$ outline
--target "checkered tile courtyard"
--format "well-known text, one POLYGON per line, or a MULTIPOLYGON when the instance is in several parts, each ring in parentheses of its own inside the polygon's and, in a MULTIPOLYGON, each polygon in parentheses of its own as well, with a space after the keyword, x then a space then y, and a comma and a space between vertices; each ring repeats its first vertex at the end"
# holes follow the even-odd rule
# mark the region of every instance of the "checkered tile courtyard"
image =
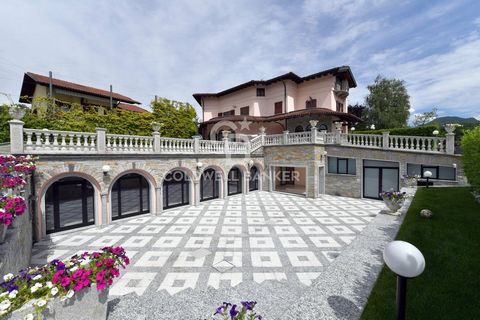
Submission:
POLYGON ((148 290, 165 291, 172 295, 187 289, 200 290, 209 286, 215 288, 234 287, 245 281, 260 283, 267 280, 284 281, 308 287, 321 273, 358 235, 383 207, 383 203, 379 201, 322 195, 316 200, 285 194, 259 191, 226 198, 203 202, 198 206, 186 206, 165 210, 158 216, 147 214, 117 221, 106 227, 93 227, 61 234, 53 234, 50 238, 35 245, 31 264, 43 264, 54 258, 63 259, 80 252, 97 250, 104 246, 123 246, 132 262, 109 291, 111 296, 120 296, 134 292, 141 296, 148 290))

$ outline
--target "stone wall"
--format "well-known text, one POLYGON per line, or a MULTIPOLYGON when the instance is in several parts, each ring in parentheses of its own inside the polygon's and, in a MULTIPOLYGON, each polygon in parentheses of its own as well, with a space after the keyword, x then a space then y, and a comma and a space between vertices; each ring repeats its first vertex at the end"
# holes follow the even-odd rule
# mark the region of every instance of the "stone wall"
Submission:
POLYGON ((30 213, 27 210, 25 213, 14 220, 13 226, 9 226, 4 244, 0 244, 0 277, 8 273, 12 273, 14 274, 30 265, 30 261, 32 250, 32 221, 30 213))

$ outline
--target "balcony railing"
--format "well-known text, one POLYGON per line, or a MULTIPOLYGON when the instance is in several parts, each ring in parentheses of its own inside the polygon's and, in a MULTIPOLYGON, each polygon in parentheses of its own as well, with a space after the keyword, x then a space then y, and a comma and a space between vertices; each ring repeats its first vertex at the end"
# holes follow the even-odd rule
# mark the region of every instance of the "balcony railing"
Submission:
POLYGON ((384 131, 382 135, 356 134, 345 134, 338 128, 333 132, 318 132, 314 126, 311 131, 292 133, 285 131, 281 134, 268 135, 264 133, 243 142, 234 142, 229 140, 226 132, 222 141, 202 140, 200 136, 195 136, 191 139, 185 139, 161 137, 159 133, 155 132, 150 136, 142 136, 111 134, 106 134, 106 130, 98 127, 95 132, 81 132, 23 128, 23 122, 16 120, 10 121, 11 153, 16 154, 28 153, 33 154, 171 154, 249 154, 265 146, 304 145, 309 144, 336 145, 352 147, 425 153, 439 153, 454 154, 454 133, 450 132, 444 137, 407 136, 391 135, 384 131))

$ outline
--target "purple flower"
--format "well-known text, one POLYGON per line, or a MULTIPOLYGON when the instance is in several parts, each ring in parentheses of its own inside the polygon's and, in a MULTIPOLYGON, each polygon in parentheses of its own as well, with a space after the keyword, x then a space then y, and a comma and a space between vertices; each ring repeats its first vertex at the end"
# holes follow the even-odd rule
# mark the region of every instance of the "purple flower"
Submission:
POLYGON ((223 313, 224 308, 225 307, 221 306, 217 308, 214 314, 214 315, 218 315, 223 313))
POLYGON ((237 305, 235 304, 231 307, 230 312, 230 314, 231 320, 234 320, 235 316, 239 313, 236 309, 237 305))
POLYGON ((246 310, 253 310, 254 306, 256 305, 256 301, 242 301, 241 303, 246 310))

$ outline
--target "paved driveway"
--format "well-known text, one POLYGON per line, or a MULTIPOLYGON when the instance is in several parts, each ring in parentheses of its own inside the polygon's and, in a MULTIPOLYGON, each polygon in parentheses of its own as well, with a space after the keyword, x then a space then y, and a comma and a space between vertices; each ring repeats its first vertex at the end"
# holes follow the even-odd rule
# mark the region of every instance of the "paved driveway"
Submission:
POLYGON ((133 292, 141 296, 149 290, 160 291, 164 290, 173 296, 187 288, 200 290, 209 286, 216 289, 234 287, 243 282, 261 283, 266 280, 286 280, 290 285, 309 286, 325 267, 338 256, 345 247, 349 245, 374 217, 383 206, 381 202, 324 195, 317 199, 309 199, 293 195, 258 191, 245 195, 240 195, 201 203, 197 208, 188 206, 166 210, 159 216, 146 215, 120 220, 105 228, 94 227, 66 234, 54 235, 48 240, 35 244, 32 264, 42 264, 53 258, 65 258, 79 252, 90 251, 109 245, 119 245, 125 247, 133 262, 110 290, 111 297, 120 296, 133 292))

